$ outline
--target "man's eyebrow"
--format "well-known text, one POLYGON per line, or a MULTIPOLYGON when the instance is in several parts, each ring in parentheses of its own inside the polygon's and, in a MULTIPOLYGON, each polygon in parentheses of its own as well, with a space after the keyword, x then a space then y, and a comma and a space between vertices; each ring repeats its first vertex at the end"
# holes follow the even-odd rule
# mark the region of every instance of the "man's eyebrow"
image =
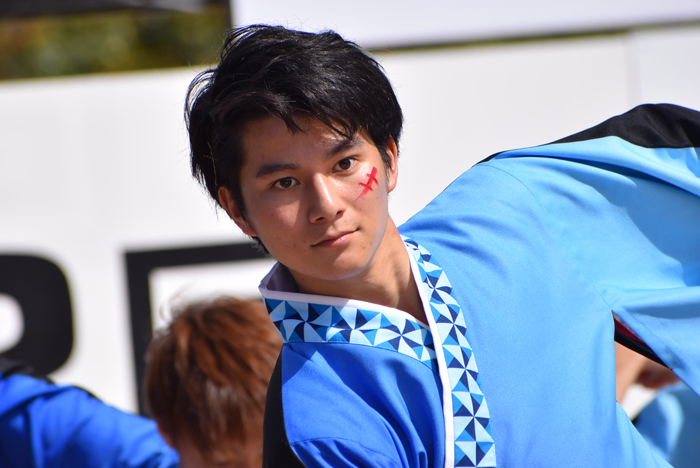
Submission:
MULTIPOLYGON (((262 165, 256 172, 255 177, 260 178, 273 173, 288 170, 298 170, 300 165, 292 163, 275 163, 273 162, 262 165)), ((342 152, 363 144, 363 140, 356 136, 349 138, 344 138, 331 148, 328 152, 326 159, 330 159, 342 152)))
POLYGON ((327 159, 329 159, 344 151, 360 145, 364 142, 357 136, 352 137, 343 139, 328 151, 327 159))
POLYGON ((298 164, 288 163, 269 163, 261 166, 257 171, 255 177, 258 178, 277 172, 288 170, 295 170, 299 168, 298 164))

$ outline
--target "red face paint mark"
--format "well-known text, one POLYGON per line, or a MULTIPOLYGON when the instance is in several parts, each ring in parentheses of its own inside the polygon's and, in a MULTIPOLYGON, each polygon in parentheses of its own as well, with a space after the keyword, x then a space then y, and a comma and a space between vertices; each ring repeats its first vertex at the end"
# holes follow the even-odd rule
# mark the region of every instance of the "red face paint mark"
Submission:
POLYGON ((377 172, 377 168, 373 166, 371 174, 367 173, 368 179, 366 183, 359 182, 363 189, 358 198, 360 198, 370 191, 373 191, 372 186, 372 182, 378 184, 378 181, 376 177, 377 172))

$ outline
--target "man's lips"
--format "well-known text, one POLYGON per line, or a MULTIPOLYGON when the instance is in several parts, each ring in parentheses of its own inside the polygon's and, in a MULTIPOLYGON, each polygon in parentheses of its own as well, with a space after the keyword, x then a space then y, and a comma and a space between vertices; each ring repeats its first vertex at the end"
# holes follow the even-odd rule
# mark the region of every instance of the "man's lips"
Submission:
POLYGON ((347 231, 336 235, 326 236, 320 241, 312 245, 314 247, 337 247, 346 244, 350 239, 352 235, 355 231, 347 231))

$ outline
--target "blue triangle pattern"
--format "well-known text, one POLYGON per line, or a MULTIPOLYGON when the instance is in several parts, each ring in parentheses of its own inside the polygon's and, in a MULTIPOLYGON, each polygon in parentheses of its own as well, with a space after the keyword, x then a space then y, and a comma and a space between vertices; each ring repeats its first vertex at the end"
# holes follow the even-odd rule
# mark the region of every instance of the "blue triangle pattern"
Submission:
MULTIPOLYGON (((452 320, 455 321, 456 321, 460 311, 459 310, 458 308, 453 305, 448 305, 448 309, 449 309, 452 316, 452 320)), ((465 328, 463 333, 467 332, 465 328)))
POLYGON ((420 348, 421 344, 414 341, 404 336, 403 335, 402 340, 403 342, 413 349, 416 350, 420 348))
POLYGON ((345 319, 342 319, 335 323, 334 324, 332 328, 336 328, 342 330, 351 330, 353 329, 345 319))
POLYGON ((347 329, 343 329, 337 334, 340 335, 344 338, 344 342, 350 343, 351 341, 352 330, 348 328, 347 329))
MULTIPOLYGON (((367 323, 368 322, 372 320, 381 313, 368 310, 358 310, 358 313, 362 314, 367 323)), ((356 325, 356 329, 361 327, 356 325)))
POLYGON ((308 307, 308 320, 309 322, 313 322, 319 318, 322 314, 324 312, 313 305, 314 304, 309 304, 308 307))
POLYGON ((442 298, 437 290, 433 289, 432 288, 431 298, 437 302, 439 303, 443 303, 442 298))
POLYGON ((434 276, 434 271, 433 274, 427 274, 428 283, 429 283, 433 290, 436 286, 440 278, 439 276, 434 276))
POLYGON ((298 337, 300 341, 304 341, 304 328, 305 322, 300 322, 295 328, 293 333, 298 337))
POLYGON ((453 323, 447 316, 440 314, 436 317, 436 323, 448 323, 452 324, 453 323))
POLYGON ((374 345, 375 343, 375 338, 377 333, 377 329, 373 329, 369 330, 361 330, 370 343, 374 345))
POLYGON ((477 464, 483 459, 486 454, 486 453, 479 444, 478 442, 477 444, 477 454, 476 452, 477 458, 477 464))
POLYGON ((475 465, 473 461, 469 459, 469 457, 465 455, 461 460, 456 460, 455 467, 459 468, 466 467, 475 467, 480 465, 475 465))
POLYGON ((468 466, 488 468, 496 467, 496 461, 493 436, 489 422, 488 406, 479 385, 478 371, 472 348, 469 344, 463 313, 459 305, 452 295, 452 287, 444 272, 427 250, 413 241, 404 237, 404 242, 412 252, 424 280, 422 286, 431 303, 430 309, 436 324, 452 324, 449 328, 441 325, 435 333, 434 339, 442 344, 447 366, 450 370, 449 376, 453 394, 453 401, 457 401, 454 395, 470 394, 474 410, 470 411, 462 404, 453 404, 453 414, 455 458, 455 466, 468 466), (461 349, 462 363, 446 350, 447 346, 453 349, 458 345, 461 349), (486 430, 476 430, 476 423, 486 430), (480 418, 475 417, 478 409, 480 418))
POLYGON ((341 343, 345 344, 349 343, 347 335, 342 333, 343 330, 336 329, 332 329, 333 332, 329 334, 328 339, 327 337, 328 342, 335 343, 341 343))
POLYGON ((269 300, 269 303, 267 300, 265 303, 268 313, 270 313, 283 301, 275 300, 269 300))
POLYGON ((394 350, 398 350, 400 345, 401 339, 402 338, 398 337, 388 341, 388 343, 392 346, 394 350))
POLYGON ((326 331, 328 327, 325 326, 312 323, 309 323, 309 324, 313 329, 317 331, 317 333, 321 336, 325 336, 325 329, 326 331))
POLYGON ((356 314, 355 325, 355 329, 358 329, 365 325, 368 321, 368 320, 362 312, 362 311, 358 310, 356 314))
POLYGON ((273 323, 277 328, 280 333, 280 334, 285 342, 287 341, 287 338, 285 329, 283 326, 283 321, 275 321, 277 322, 273 322, 273 323))
POLYGON ((404 325, 403 329, 402 334, 406 334, 417 329, 418 329, 418 325, 413 322, 407 320, 404 325))
POLYGON ((333 306, 332 311, 331 326, 335 328, 339 322, 344 321, 344 318, 339 309, 333 306))
POLYGON ((473 417, 473 415, 465 406, 461 406, 455 413, 455 416, 462 416, 473 417))
POLYGON ((266 307, 270 313, 282 304, 284 314, 271 315, 274 324, 285 342, 303 342, 352 343, 392 350, 418 360, 436 373, 438 372, 434 345, 431 333, 419 323, 398 315, 390 317, 382 312, 348 307, 339 307, 322 304, 270 299, 263 297, 266 307), (307 324, 317 333, 315 334, 304 328, 307 324), (299 310, 309 311, 305 314, 299 314, 299 310), (379 314, 380 320, 374 320, 379 314))
POLYGON ((285 307, 285 319, 303 320, 299 313, 293 306, 292 304, 286 302, 285 307))

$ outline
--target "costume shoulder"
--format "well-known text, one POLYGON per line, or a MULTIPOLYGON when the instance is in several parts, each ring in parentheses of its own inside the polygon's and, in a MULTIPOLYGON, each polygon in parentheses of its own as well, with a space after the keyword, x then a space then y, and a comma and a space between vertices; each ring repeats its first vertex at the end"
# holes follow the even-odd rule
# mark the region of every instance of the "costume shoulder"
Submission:
POLYGON ((103 403, 85 391, 75 387, 55 385, 45 380, 20 373, 28 368, 0 359, 0 457, 0 466, 10 468, 43 468, 68 466, 95 467, 174 468, 178 466, 178 455, 161 439, 153 422, 144 418, 123 412, 103 403))
POLYGON ((700 392, 700 349, 697 338, 700 328, 700 112, 677 106, 665 104, 641 106, 590 129, 548 145, 499 154, 488 163, 505 171, 527 186, 547 214, 547 225, 567 249, 580 272, 610 306, 611 310, 696 392, 700 392))
POLYGON ((488 398, 498 462, 505 465, 527 459, 536 465, 554 466, 556 460, 569 460, 572 466, 665 466, 649 448, 615 402, 614 329, 613 312, 694 390, 700 389, 700 262, 700 192, 698 150, 700 121, 697 112, 669 105, 642 106, 586 131, 551 144, 500 153, 467 171, 399 230, 424 245, 443 268, 453 285, 453 293, 464 311, 470 342, 478 359, 484 395, 488 398))
MULTIPOLYGON (((700 349, 695 340, 700 327, 700 113, 677 105, 642 105, 592 128, 547 145, 498 153, 466 173, 447 192, 458 191, 465 197, 471 196, 469 180, 486 177, 484 172, 499 171, 512 178, 520 188, 510 188, 507 182, 495 183, 473 195, 488 203, 497 203, 510 197, 504 191, 522 190, 525 198, 517 202, 523 207, 530 199, 541 227, 552 237, 552 241, 563 248, 585 282, 593 287, 614 313, 696 392, 700 392, 700 349)), ((459 217, 461 209, 458 205, 449 211, 459 217)), ((528 232, 520 232, 514 235, 526 237, 528 232)))
POLYGON ((319 343, 297 342, 284 345, 268 388, 264 430, 264 467, 271 467, 423 467, 444 465, 444 440, 440 394, 435 372, 423 363, 391 350, 346 343, 319 343))

